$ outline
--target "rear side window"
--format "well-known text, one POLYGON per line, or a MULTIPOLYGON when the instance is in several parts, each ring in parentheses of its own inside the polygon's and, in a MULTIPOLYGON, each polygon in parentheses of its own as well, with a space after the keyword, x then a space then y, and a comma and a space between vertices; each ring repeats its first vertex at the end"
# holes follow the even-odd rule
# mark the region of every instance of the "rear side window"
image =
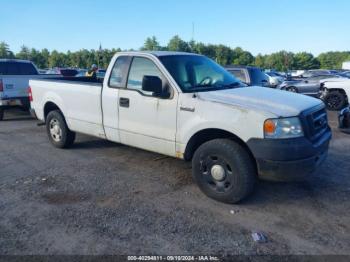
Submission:
POLYGON ((3 75, 37 75, 38 73, 35 67, 31 63, 13 62, 0 62, 0 74, 3 75))
POLYGON ((119 57, 118 57, 113 67, 109 81, 109 86, 113 88, 125 88, 126 84, 127 74, 128 67, 131 59, 131 57, 127 56, 121 56, 119 57))

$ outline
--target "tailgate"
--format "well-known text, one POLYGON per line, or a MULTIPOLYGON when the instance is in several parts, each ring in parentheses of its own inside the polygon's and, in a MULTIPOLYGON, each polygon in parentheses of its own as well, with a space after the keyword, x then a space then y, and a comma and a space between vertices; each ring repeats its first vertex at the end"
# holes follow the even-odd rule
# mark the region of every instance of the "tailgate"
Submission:
POLYGON ((28 90, 30 76, 0 76, 0 79, 2 79, 3 87, 3 92, 2 99, 28 97, 27 88, 28 90))

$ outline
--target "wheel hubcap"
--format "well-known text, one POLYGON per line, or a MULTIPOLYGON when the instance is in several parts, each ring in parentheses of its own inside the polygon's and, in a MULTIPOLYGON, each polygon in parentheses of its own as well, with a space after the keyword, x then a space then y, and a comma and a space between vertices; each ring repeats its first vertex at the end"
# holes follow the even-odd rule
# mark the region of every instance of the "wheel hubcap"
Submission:
POLYGON ((220 165, 215 165, 213 166, 212 166, 211 170, 211 174, 213 178, 217 181, 221 181, 224 180, 225 176, 225 169, 220 165))
POLYGON ((228 191, 233 187, 234 183, 234 175, 231 167, 226 160, 218 156, 208 155, 202 155, 200 162, 200 168, 202 175, 203 182, 212 190, 218 193, 224 193, 228 191))
POLYGON ((50 133, 53 140, 57 142, 60 142, 62 138, 62 130, 60 126, 59 121, 56 119, 52 119, 49 126, 50 128, 50 133))

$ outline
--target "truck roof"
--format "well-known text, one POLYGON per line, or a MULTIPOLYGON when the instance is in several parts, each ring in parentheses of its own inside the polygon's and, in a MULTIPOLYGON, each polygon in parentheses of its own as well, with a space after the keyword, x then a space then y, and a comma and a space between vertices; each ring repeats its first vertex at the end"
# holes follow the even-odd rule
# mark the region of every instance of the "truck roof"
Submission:
POLYGON ((28 60, 14 59, 0 59, 0 62, 11 62, 26 63, 32 63, 32 62, 28 60))
POLYGON ((120 54, 124 53, 127 54, 151 54, 158 57, 164 56, 168 56, 185 55, 189 55, 202 56, 199 54, 192 53, 186 52, 168 51, 129 51, 125 52, 117 52, 120 54))

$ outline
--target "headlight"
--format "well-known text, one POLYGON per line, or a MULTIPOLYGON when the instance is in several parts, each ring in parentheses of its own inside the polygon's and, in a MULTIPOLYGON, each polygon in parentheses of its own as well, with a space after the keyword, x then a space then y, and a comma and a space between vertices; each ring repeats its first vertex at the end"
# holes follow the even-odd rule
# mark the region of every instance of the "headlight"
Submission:
POLYGON ((291 117, 289 118, 269 119, 265 121, 264 126, 264 134, 265 138, 275 138, 273 139, 290 138, 301 137, 305 135, 302 128, 301 123, 298 117, 291 117))

